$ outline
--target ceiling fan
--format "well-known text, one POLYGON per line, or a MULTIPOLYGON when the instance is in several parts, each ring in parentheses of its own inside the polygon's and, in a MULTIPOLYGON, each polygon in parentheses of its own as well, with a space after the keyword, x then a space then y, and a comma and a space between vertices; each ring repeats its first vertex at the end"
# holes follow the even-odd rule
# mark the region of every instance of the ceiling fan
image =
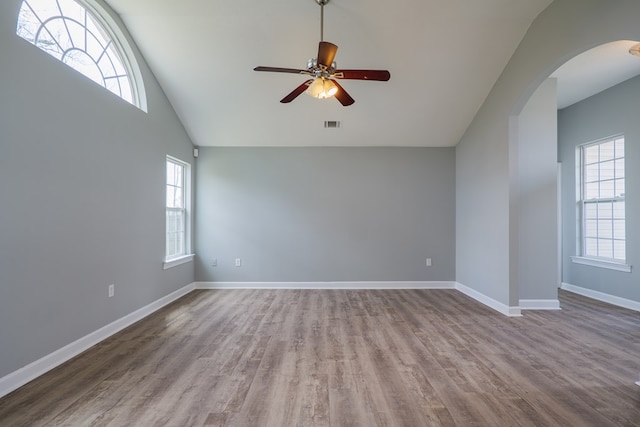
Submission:
POLYGON ((317 57, 308 60, 306 69, 297 69, 261 66, 255 67, 253 71, 261 71, 300 74, 306 75, 311 77, 287 95, 281 99, 280 103, 289 103, 304 92, 316 98, 327 98, 334 97, 344 106, 348 106, 356 102, 335 79, 386 81, 390 80, 390 71, 384 70, 337 69, 334 60, 338 46, 332 43, 323 40, 324 7, 330 0, 315 0, 321 7, 321 34, 317 57))

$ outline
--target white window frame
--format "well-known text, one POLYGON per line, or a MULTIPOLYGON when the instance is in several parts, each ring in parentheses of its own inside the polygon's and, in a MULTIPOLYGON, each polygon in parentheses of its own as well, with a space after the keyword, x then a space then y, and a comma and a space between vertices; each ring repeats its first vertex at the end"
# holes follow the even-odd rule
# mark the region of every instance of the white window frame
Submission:
POLYGON ((625 187, 626 182, 624 169, 626 165, 624 149, 625 136, 621 134, 580 145, 576 147, 576 165, 577 225, 577 243, 578 255, 570 257, 576 263, 626 272, 631 272, 631 266, 627 264, 626 244, 627 240, 626 231, 626 209, 623 209, 622 218, 616 216, 614 206, 619 203, 625 203, 625 192, 617 190, 617 186, 625 187), (613 157, 602 160, 600 150, 596 161, 586 164, 585 155, 586 150, 595 146, 600 147, 607 143, 613 143, 614 149, 613 157), (600 232, 600 211, 598 205, 611 206, 610 216, 606 209, 602 212, 606 215, 604 221, 611 221, 611 230, 600 232), (595 224, 595 234, 589 230, 587 221, 593 221, 593 218, 586 218, 589 206, 595 206, 591 210, 596 213, 595 224), (599 249, 599 245, 604 242, 611 242, 612 256, 602 256, 599 249), (624 258, 616 257, 615 250, 616 243, 624 242, 625 248, 624 258), (596 253, 587 253, 587 238, 595 240, 597 246, 596 253), (587 189, 588 184, 597 185, 599 195, 589 197, 587 189), (604 196, 600 194, 603 184, 612 186, 613 190, 611 195, 604 196), (622 239, 615 231, 615 223, 623 223, 625 231, 622 239), (588 169, 592 174, 597 168, 597 177, 587 177, 588 169), (622 144, 622 154, 616 152, 616 147, 622 144), (603 177, 604 172, 608 172, 608 176, 603 177), (621 161, 623 167, 617 167, 621 161), (608 169, 602 166, 606 164, 608 169))
POLYGON ((164 269, 166 269, 192 261, 195 255, 192 253, 191 218, 191 164, 171 156, 167 156, 165 163, 165 248, 165 259, 163 265, 164 269), (169 247, 169 223, 167 219, 169 212, 182 212, 183 247, 179 252, 168 255, 169 247), (168 168, 176 165, 182 168, 182 208, 178 207, 168 206, 169 195, 168 194, 170 187, 175 187, 176 183, 170 183, 169 180, 168 168))

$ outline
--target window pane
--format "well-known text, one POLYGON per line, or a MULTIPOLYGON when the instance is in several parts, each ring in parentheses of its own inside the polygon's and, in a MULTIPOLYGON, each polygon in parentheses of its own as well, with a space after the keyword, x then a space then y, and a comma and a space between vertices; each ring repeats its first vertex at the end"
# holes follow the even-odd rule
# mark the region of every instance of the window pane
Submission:
POLYGON ((108 53, 115 71, 115 74, 119 76, 126 75, 127 73, 125 68, 121 61, 120 57, 115 47, 112 43, 109 49, 108 48, 108 53))
POLYGON ((110 37, 108 37, 106 33, 96 22, 90 14, 87 18, 86 26, 88 31, 93 34, 95 38, 99 41, 102 46, 105 47, 109 44, 110 37))
POLYGON ((612 198, 615 196, 614 185, 614 181, 601 181, 600 184, 600 190, 599 197, 602 198, 612 198))
POLYGON ((176 164, 175 167, 175 173, 174 177, 175 181, 174 182, 176 186, 181 187, 183 186, 183 182, 184 170, 182 166, 176 164))
POLYGON ((596 183, 591 183, 585 184, 584 195, 584 199, 588 200, 593 199, 599 198, 600 193, 599 190, 599 182, 594 182, 596 183))
POLYGON ((598 220, 598 226, 597 224, 598 230, 598 237, 600 238, 609 239, 613 238, 613 221, 606 219, 608 220, 598 220))
POLYGON ((119 85, 119 82, 117 78, 105 78, 106 87, 112 92, 119 95, 121 93, 121 89, 119 85))
POLYGON ((619 179, 615 181, 615 191, 614 193, 615 197, 624 197, 625 193, 625 180, 623 179, 619 179))
POLYGON ((172 208, 176 207, 175 204, 175 192, 176 188, 171 186, 167 186, 166 193, 167 200, 166 201, 166 206, 172 208))
POLYGON ((84 18, 85 14, 84 8, 77 3, 73 0, 58 0, 63 16, 68 17, 74 20, 83 25, 84 25, 84 18))
POLYGON ((65 21, 67 29, 71 37, 72 45, 75 47, 84 51, 86 50, 85 33, 85 28, 80 24, 70 19, 66 19, 65 21))
POLYGON ((597 237, 598 233, 598 221, 596 220, 587 220, 585 223, 585 237, 589 238, 592 237, 597 237))
POLYGON ((588 165, 585 168, 585 174, 584 178, 586 183, 588 183, 598 181, 599 177, 599 174, 598 163, 594 163, 596 164, 588 165))
POLYGON ((30 7, 34 12, 40 21, 44 22, 48 19, 55 16, 59 16, 59 10, 57 5, 55 1, 47 1, 40 0, 36 1, 23 2, 23 8, 27 2, 30 7))
POLYGON ((625 260, 626 258, 626 244, 624 240, 615 240, 614 243, 614 258, 618 260, 625 260))
POLYGON ((115 70, 110 59, 108 55, 103 55, 98 62, 98 64, 104 76, 106 76, 111 77, 115 75, 115 70))
POLYGON ((612 217, 613 213, 612 208, 613 210, 613 203, 611 202, 600 202, 598 203, 597 204, 597 214, 599 219, 608 219, 612 217))
POLYGON ((26 40, 34 44, 35 35, 37 31, 41 24, 40 20, 36 16, 29 7, 23 4, 21 9, 20 9, 18 22, 17 23, 16 34, 26 40))
POLYGON ((625 239, 626 233, 626 228, 625 221, 623 220, 616 220, 614 221, 613 222, 613 237, 616 239, 625 239))
POLYGON ((615 160, 615 177, 618 178, 624 178, 625 174, 625 164, 624 159, 619 159, 615 160))
POLYGON ((121 77, 118 77, 119 84, 120 88, 120 96, 124 99, 131 103, 133 103, 133 92, 129 79, 125 76, 121 77))
POLYGON ((616 158, 623 158, 625 155, 624 142, 624 138, 619 138, 615 140, 615 150, 616 158))
POLYGON ((596 256, 607 258, 613 258, 613 240, 599 239, 598 242, 598 255, 596 256))
POLYGON ((600 150, 600 155, 599 162, 603 162, 614 159, 614 152, 615 146, 613 141, 608 141, 610 142, 606 142, 599 144, 600 150))
POLYGON ((184 208, 184 200, 183 189, 179 188, 180 187, 167 186, 167 207, 170 208, 180 208, 180 209, 184 208))
POLYGON ((184 211, 177 210, 167 210, 166 225, 167 230, 166 239, 166 257, 169 258, 185 254, 185 239, 184 226, 185 220, 184 211))
POLYGON ((615 178, 615 172, 614 174, 615 165, 615 161, 612 160, 610 161, 603 162, 599 164, 600 172, 600 180, 610 180, 615 178))
POLYGON ((175 192, 174 207, 181 208, 185 207, 184 206, 184 202, 183 189, 178 187, 175 187, 175 192))
POLYGON ((586 203, 584 206, 584 215, 585 219, 597 219, 597 204, 595 203, 586 203))
POLYGON ((167 184, 169 184, 173 185, 175 182, 175 177, 174 179, 175 173, 175 164, 172 162, 168 161, 166 166, 167 178, 167 184))
POLYGON ((586 238, 585 241, 585 255, 590 256, 598 256, 597 247, 598 247, 597 243, 597 239, 593 238, 586 238))
POLYGON ((586 165, 598 162, 599 158, 598 154, 599 148, 598 150, 598 145, 590 145, 592 146, 587 146, 583 148, 584 152, 584 162, 586 165))

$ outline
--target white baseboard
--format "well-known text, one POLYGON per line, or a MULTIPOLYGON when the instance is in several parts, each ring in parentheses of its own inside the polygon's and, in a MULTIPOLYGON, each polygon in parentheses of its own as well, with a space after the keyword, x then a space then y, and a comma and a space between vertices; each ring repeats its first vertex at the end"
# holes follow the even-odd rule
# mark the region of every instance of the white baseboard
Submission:
POLYGON ((459 291, 481 303, 493 309, 506 316, 513 317, 518 317, 522 316, 520 307, 514 307, 506 305, 479 292, 460 283, 456 282, 454 287, 459 291))
POLYGON ((140 320, 195 289, 194 283, 190 284, 111 323, 53 352, 48 355, 5 376, 0 379, 0 398, 6 395, 81 353, 125 328, 140 320))
POLYGON ((342 281, 340 282, 195 282, 195 289, 455 289, 455 282, 441 281, 342 281))
POLYGON ((519 306, 521 310, 561 310, 560 303, 558 299, 547 299, 549 300, 541 299, 520 299, 519 302, 519 306))
POLYGON ((562 282, 561 289, 565 290, 584 296, 614 305, 636 311, 640 311, 640 302, 623 298, 597 291, 562 282))

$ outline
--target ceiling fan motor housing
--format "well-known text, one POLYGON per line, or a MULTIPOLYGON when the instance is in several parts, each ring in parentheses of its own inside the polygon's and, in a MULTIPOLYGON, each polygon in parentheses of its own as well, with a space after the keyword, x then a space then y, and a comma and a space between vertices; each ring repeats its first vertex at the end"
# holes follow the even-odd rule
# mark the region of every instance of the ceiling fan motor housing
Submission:
POLYGON ((329 77, 335 72, 337 65, 335 61, 328 68, 322 65, 318 64, 317 59, 312 58, 307 61, 307 70, 311 73, 316 77, 329 77))

